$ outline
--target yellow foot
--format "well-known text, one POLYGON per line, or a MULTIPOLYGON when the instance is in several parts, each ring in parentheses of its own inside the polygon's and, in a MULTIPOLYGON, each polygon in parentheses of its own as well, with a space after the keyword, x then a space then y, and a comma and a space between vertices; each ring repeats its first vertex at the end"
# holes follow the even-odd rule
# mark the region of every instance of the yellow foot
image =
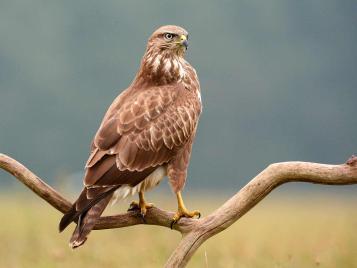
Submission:
POLYGON ((131 211, 140 210, 140 215, 144 218, 147 212, 147 209, 154 207, 154 204, 152 203, 140 202, 133 201, 130 205, 128 211, 131 211))
POLYGON ((183 217, 192 218, 196 216, 199 218, 201 217, 201 213, 197 210, 191 211, 189 211, 184 208, 179 209, 174 216, 171 223, 171 229, 172 229, 174 224, 176 224, 179 220, 179 219, 183 217))

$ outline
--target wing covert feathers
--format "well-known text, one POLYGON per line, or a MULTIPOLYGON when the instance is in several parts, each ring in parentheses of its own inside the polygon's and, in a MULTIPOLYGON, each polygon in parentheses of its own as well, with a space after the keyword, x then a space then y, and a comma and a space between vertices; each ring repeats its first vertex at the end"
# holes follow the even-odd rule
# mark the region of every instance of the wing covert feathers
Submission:
POLYGON ((120 104, 112 105, 108 111, 94 139, 92 151, 86 165, 88 173, 95 173, 85 177, 85 185, 90 186, 95 184, 104 173, 105 166, 101 165, 100 170, 94 166, 107 156, 115 156, 115 162, 118 169, 122 171, 126 170, 133 171, 142 171, 150 167, 160 166, 172 160, 180 149, 192 139, 195 133, 198 119, 200 112, 200 107, 194 94, 181 85, 172 86, 154 87, 148 89, 137 91, 129 88, 128 91, 132 91, 132 94, 127 94, 122 99, 124 103, 120 104))

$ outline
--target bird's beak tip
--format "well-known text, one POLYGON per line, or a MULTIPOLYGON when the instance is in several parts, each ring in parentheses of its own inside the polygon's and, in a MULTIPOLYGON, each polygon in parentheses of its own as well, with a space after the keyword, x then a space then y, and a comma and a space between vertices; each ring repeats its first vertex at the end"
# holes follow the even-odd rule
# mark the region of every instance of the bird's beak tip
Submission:
POLYGON ((187 51, 188 45, 188 41, 186 40, 182 42, 182 44, 186 49, 187 51))
POLYGON ((186 49, 187 51, 188 45, 188 41, 186 36, 185 35, 181 35, 180 37, 181 43, 186 49))

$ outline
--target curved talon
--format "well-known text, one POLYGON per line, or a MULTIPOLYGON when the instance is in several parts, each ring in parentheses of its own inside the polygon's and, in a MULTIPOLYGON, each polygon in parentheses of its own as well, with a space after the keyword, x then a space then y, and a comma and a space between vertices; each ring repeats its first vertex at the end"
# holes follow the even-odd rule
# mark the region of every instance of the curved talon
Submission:
POLYGON ((201 217, 201 213, 197 210, 191 211, 191 212, 187 210, 184 204, 181 193, 179 190, 176 194, 178 205, 178 210, 172 219, 171 225, 170 226, 172 230, 173 226, 173 225, 179 221, 179 219, 183 217, 192 218, 196 216, 199 218, 201 217))
POLYGON ((144 215, 141 211, 139 214, 144 224, 146 224, 147 223, 145 217, 145 213, 144 215))
POLYGON ((146 223, 145 218, 145 214, 146 216, 147 209, 152 208, 154 205, 151 203, 147 203, 144 198, 144 193, 140 191, 139 194, 139 202, 134 201, 132 202, 131 203, 128 209, 128 211, 131 211, 140 210, 140 215, 145 223, 146 223))
POLYGON ((127 211, 133 211, 140 210, 140 214, 144 221, 145 222, 144 218, 146 214, 148 209, 152 208, 155 205, 151 203, 142 202, 138 201, 140 202, 132 201, 127 211))
POLYGON ((172 220, 170 225, 170 229, 173 229, 173 226, 177 221, 172 220))
POLYGON ((183 217, 189 218, 193 218, 193 217, 197 216, 198 220, 201 216, 201 213, 197 210, 191 211, 193 212, 188 211, 185 209, 179 209, 176 213, 172 219, 172 221, 170 225, 170 228, 173 229, 174 224, 175 224, 183 217))
POLYGON ((133 200, 130 204, 128 209, 127 210, 127 211, 131 211, 138 210, 140 207, 138 202, 134 201, 133 200))

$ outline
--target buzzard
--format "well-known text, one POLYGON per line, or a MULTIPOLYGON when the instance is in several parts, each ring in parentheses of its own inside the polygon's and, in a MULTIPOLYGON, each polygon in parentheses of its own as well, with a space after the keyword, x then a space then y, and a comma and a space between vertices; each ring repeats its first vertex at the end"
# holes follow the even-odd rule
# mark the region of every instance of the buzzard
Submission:
POLYGON ((115 198, 121 199, 134 194, 139 193, 139 202, 131 202, 131 209, 137 209, 145 218, 146 210, 154 205, 146 202, 143 193, 158 184, 167 175, 173 191, 177 195, 178 210, 172 220, 174 224, 182 217, 192 217, 200 215, 199 211, 188 211, 185 206, 181 195, 181 191, 185 184, 192 146, 196 131, 199 117, 202 110, 199 81, 195 70, 184 58, 188 45, 188 34, 186 30, 178 26, 168 25, 159 28, 150 36, 139 70, 130 86, 119 95, 109 107, 91 144, 91 152, 85 167, 84 188, 80 195, 70 210, 62 218, 59 225, 59 230, 63 231, 72 221, 78 222, 70 240, 70 246, 74 248, 82 245, 111 199, 115 198))

